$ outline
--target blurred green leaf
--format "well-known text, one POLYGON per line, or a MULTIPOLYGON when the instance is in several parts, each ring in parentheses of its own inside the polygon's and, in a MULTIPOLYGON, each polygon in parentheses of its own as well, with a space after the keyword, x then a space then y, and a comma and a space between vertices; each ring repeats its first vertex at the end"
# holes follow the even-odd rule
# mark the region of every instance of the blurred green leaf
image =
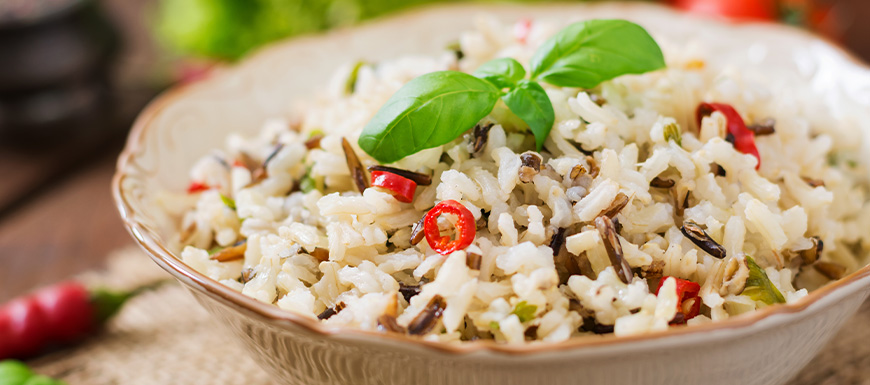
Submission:
POLYGON ((180 54, 222 60, 236 60, 260 45, 286 37, 322 30, 337 26, 347 25, 413 5, 431 2, 433 0, 161 0, 157 9, 156 32, 164 43, 180 54))

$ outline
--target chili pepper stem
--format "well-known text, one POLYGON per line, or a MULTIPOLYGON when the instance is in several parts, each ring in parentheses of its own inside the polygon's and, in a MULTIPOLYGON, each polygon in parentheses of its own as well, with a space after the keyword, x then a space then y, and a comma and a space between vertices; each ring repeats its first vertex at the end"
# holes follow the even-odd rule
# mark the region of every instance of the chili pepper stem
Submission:
POLYGON ((91 290, 91 296, 90 301, 94 307, 96 321, 101 325, 118 312, 128 300, 145 292, 157 289, 172 281, 171 279, 164 279, 138 287, 129 291, 114 290, 105 288, 98 288, 91 290))

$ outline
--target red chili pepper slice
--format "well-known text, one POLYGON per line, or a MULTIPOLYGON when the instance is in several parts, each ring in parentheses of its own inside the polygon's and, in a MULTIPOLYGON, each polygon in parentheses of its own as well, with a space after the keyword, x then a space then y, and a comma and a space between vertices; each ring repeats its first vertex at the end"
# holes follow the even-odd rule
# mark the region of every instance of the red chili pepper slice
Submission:
POLYGON ((190 194, 196 193, 204 191, 209 190, 211 187, 206 184, 202 182, 196 181, 192 181, 188 187, 187 191, 189 195, 190 194))
POLYGON ((696 120, 699 128, 703 117, 711 115, 715 110, 721 113, 726 117, 728 133, 733 137, 733 147, 742 153, 753 155, 757 160, 756 170, 760 169, 761 159, 755 141, 755 134, 747 128, 744 121, 737 111, 731 105, 720 103, 701 103, 698 107, 696 113, 696 120))
POLYGON ((443 255, 447 255, 455 251, 463 249, 472 244, 476 234, 476 222, 472 213, 462 204, 454 200, 447 200, 439 203, 428 212, 424 218, 424 233, 429 246, 438 253, 443 255), (451 241, 450 236, 441 236, 437 221, 442 214, 449 214, 457 216, 458 218, 455 224, 456 230, 456 239, 451 241))
POLYGON ((668 278, 673 278, 676 282, 676 290, 679 302, 677 312, 682 314, 684 317, 675 317, 676 319, 672 324, 684 323, 698 315, 700 311, 701 301, 699 297, 700 285, 694 282, 674 277, 664 276, 661 279, 655 293, 657 296, 664 283, 668 278))
POLYGON ((404 177, 393 173, 382 171, 371 171, 371 185, 389 190, 394 196, 398 200, 402 202, 409 203, 413 200, 417 185, 413 180, 404 177))
POLYGON ((527 40, 529 34, 531 30, 532 22, 530 19, 519 19, 514 25, 513 32, 516 39, 519 43, 525 44, 527 40))

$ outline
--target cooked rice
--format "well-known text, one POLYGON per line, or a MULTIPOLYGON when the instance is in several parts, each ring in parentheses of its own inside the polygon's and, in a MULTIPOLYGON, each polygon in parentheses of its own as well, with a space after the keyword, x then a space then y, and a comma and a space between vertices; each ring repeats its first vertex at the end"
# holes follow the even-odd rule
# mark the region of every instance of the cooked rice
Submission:
POLYGON ((446 309, 423 339, 445 341, 488 339, 515 343, 531 340, 558 341, 611 328, 617 336, 669 329, 678 301, 674 280, 666 280, 658 296, 654 292, 661 276, 673 276, 701 283, 702 312, 689 325, 721 320, 766 306, 725 287, 729 261, 750 254, 790 304, 830 280, 810 266, 802 266, 797 254, 814 246, 813 235, 825 242, 820 259, 854 270, 865 263, 870 213, 863 167, 853 162, 860 139, 841 140, 828 127, 812 126, 790 97, 775 97, 750 75, 704 62, 705 54, 660 42, 668 59, 668 69, 642 75, 620 77, 589 91, 545 86, 556 113, 556 123, 544 146, 541 170, 528 184, 519 180, 520 153, 534 148, 534 141, 500 105, 481 124, 493 123, 482 151, 474 155, 472 131, 448 144, 406 157, 392 166, 432 175, 433 184, 419 187, 413 203, 401 203, 386 192, 370 187, 360 194, 350 176, 340 139, 347 138, 366 167, 377 163, 355 145, 362 128, 391 95, 412 78, 436 70, 458 69, 469 72, 492 58, 510 56, 526 64, 534 51, 558 26, 535 22, 526 45, 512 39, 511 26, 482 18, 476 30, 461 34, 462 61, 449 52, 437 57, 407 57, 360 67, 354 93, 347 95, 344 86, 353 63, 337 73, 331 87, 303 108, 296 124, 280 118, 265 123, 259 136, 229 136, 225 148, 201 158, 191 170, 191 179, 216 188, 198 193, 195 205, 184 214, 180 228, 190 230, 180 242, 183 260, 201 273, 258 300, 313 318, 332 308, 335 313, 323 323, 378 330, 380 317, 395 307, 397 324, 406 328, 437 295, 446 300, 446 309), (469 248, 444 256, 433 251, 425 241, 410 245, 412 228, 436 202, 451 199, 461 202, 480 220, 475 241, 469 248), (718 111, 696 126, 693 109, 704 100, 731 103, 749 123, 775 117, 776 134, 756 137, 763 164, 757 173, 755 157, 738 152, 724 138, 726 120, 718 111), (616 216, 624 257, 635 273, 628 285, 617 276, 594 221, 622 192, 630 201, 616 216), (724 261, 710 256, 683 235, 679 227, 683 220, 695 221, 728 252, 724 261), (246 239, 245 259, 223 262, 211 260, 207 249, 229 246, 246 239), (564 254, 555 257, 549 242, 560 229, 567 229, 564 254), (664 140, 663 129, 670 123, 682 128, 682 146, 664 140), (261 165, 272 153, 263 178, 235 160, 249 158, 261 165), (673 188, 649 187, 655 177, 675 181, 673 188), (308 150, 303 142, 321 133, 320 148, 308 150), (479 270, 470 268, 466 262, 469 252, 480 256, 479 270), (407 301, 398 291, 419 285, 421 290, 407 301), (298 189, 304 177, 320 188, 304 193, 298 189), (519 307, 534 307, 532 316, 521 320, 519 307), (824 181, 824 186, 813 187, 802 178, 824 181), (724 176, 716 176, 715 164, 724 169, 724 176), (223 196, 234 200, 234 210, 223 196))

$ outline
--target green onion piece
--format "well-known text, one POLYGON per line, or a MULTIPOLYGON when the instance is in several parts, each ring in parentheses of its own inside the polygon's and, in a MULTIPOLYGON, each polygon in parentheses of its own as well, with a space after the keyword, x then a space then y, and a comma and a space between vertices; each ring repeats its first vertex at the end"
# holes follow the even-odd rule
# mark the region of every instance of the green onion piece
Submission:
POLYGON ((307 193, 316 189, 316 182, 312 177, 308 176, 305 176, 300 182, 300 188, 303 193, 307 193))
POLYGON ((234 200, 220 193, 220 197, 223 203, 228 207, 233 210, 236 210, 236 204, 234 200))
POLYGON ((664 137, 665 141, 673 140, 678 146, 682 146, 681 135, 681 130, 679 126, 675 123, 670 123, 665 126, 663 132, 664 130, 664 137))
POLYGON ((324 131, 321 129, 317 128, 309 132, 308 136, 308 140, 309 139, 313 138, 317 136, 322 136, 324 135, 324 131))
POLYGON ((537 310, 537 306, 528 304, 526 301, 520 301, 516 306, 512 313, 518 316, 519 320, 523 323, 533 319, 537 310))
POLYGON ((765 272, 750 256, 745 256, 746 262, 749 272, 749 276, 746 282, 745 288, 742 294, 756 301, 760 301, 770 305, 777 303, 786 303, 785 298, 778 289, 774 286, 765 272))
POLYGON ((354 93, 358 76, 359 71, 361 67, 366 63, 362 61, 360 61, 355 64, 350 73, 345 85, 345 92, 349 95, 354 93))
POLYGON ((456 56, 457 60, 461 60, 465 56, 464 53, 461 48, 459 41, 453 41, 446 46, 446 49, 453 52, 456 56))
POLYGON ((211 255, 215 254, 219 252, 225 248, 226 247, 219 246, 215 246, 208 250, 208 254, 211 255))
POLYGON ((500 326, 498 322, 494 321, 491 321, 489 324, 490 329, 495 331, 500 330, 500 326))

